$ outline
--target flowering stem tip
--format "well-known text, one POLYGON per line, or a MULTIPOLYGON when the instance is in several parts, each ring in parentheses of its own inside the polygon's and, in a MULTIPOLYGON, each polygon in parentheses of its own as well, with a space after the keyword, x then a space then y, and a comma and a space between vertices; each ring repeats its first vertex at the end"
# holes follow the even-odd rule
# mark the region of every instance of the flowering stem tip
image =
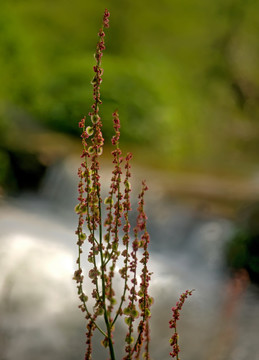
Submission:
POLYGON ((177 321, 179 320, 180 316, 180 312, 187 297, 192 295, 193 290, 187 290, 183 293, 182 293, 179 299, 174 307, 172 307, 172 314, 173 312, 172 318, 169 322, 169 327, 174 330, 174 332, 169 341, 171 346, 172 346, 172 351, 170 352, 170 356, 179 360, 178 353, 179 355, 180 349, 178 340, 179 336, 177 332, 177 321))

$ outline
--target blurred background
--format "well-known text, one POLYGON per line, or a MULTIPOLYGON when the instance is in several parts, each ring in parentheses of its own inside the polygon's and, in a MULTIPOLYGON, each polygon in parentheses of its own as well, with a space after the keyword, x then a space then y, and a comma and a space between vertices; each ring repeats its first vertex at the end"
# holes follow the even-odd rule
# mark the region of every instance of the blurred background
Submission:
MULTIPOLYGON (((183 358, 214 360, 229 360, 258 359, 257 329, 259 325, 258 281, 259 277, 259 120, 259 20, 259 2, 252 0, 177 0, 143 1, 115 0, 94 2, 79 0, 70 1, 64 0, 1 0, 0 5, 0 232, 0 360, 25 359, 81 359, 84 348, 84 323, 77 307, 76 292, 71 280, 76 256, 74 233, 77 219, 73 212, 77 196, 76 170, 80 162, 80 133, 77 122, 89 112, 92 101, 93 56, 103 12, 107 6, 111 14, 103 62, 102 107, 103 130, 106 141, 103 165, 104 183, 110 179, 109 156, 109 139, 113 133, 111 114, 118 107, 121 121, 121 144, 123 149, 134 153, 133 168, 138 192, 140 179, 145 177, 150 188, 147 201, 151 238, 151 258, 154 269, 153 292, 158 299, 154 306, 153 326, 154 342, 152 352, 154 359, 168 359, 168 340, 170 333, 167 327, 171 307, 179 294, 187 288, 196 288, 182 319, 183 358)), ((95 353, 96 359, 103 358, 103 354, 95 353)))

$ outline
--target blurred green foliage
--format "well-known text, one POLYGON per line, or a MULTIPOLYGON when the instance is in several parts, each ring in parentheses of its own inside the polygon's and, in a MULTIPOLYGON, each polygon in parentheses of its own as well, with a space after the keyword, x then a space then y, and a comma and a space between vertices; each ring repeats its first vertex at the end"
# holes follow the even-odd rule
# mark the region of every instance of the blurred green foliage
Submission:
POLYGON ((259 147, 259 66, 259 24, 258 20, 259 2, 254 0, 177 0, 143 1, 115 0, 106 1, 60 0, 0 0, 0 140, 2 151, 9 146, 7 139, 17 124, 17 113, 21 112, 34 123, 41 124, 55 130, 79 135, 77 124, 83 115, 87 114, 92 103, 90 82, 93 75, 92 67, 97 35, 104 8, 109 5, 111 27, 107 34, 107 49, 103 62, 104 72, 102 88, 104 131, 108 136, 112 133, 111 114, 118 107, 122 124, 122 139, 142 147, 153 160, 169 166, 226 169, 247 171, 256 164, 259 147))

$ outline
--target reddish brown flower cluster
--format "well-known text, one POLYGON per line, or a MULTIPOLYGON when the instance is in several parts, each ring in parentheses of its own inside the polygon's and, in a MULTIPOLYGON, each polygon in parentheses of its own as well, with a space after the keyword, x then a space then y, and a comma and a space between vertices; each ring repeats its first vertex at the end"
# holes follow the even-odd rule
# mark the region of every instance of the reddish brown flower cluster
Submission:
MULTIPOLYGON (((79 123, 79 127, 83 130, 81 135, 83 148, 81 157, 83 160, 78 171, 79 180, 78 189, 78 196, 79 204, 74 208, 79 216, 78 227, 76 233, 78 237, 78 256, 77 260, 78 268, 74 274, 74 278, 77 283, 78 292, 81 303, 79 307, 85 313, 85 317, 88 322, 87 326, 86 341, 87 346, 85 359, 90 359, 92 351, 92 335, 96 328, 104 335, 103 346, 109 347, 111 359, 115 359, 113 344, 113 333, 114 325, 118 317, 123 314, 122 308, 128 299, 128 306, 124 312, 128 326, 128 333, 126 337, 126 358, 131 359, 134 353, 138 357, 143 343, 148 344, 149 338, 148 320, 150 316, 150 308, 151 302, 148 292, 148 288, 150 277, 147 267, 149 256, 148 251, 149 235, 146 228, 146 216, 144 210, 144 194, 148 187, 143 183, 139 199, 137 224, 134 230, 134 240, 132 244, 133 251, 130 253, 130 231, 129 212, 131 208, 130 197, 131 187, 130 183, 131 169, 130 161, 132 157, 131 152, 124 158, 119 146, 120 132, 120 122, 118 112, 113 112, 114 135, 111 140, 114 149, 112 152, 114 169, 112 175, 108 197, 104 201, 106 208, 106 216, 103 223, 102 218, 102 206, 99 158, 101 154, 104 141, 102 134, 102 124, 98 109, 101 102, 100 89, 103 71, 101 67, 101 61, 105 47, 104 39, 105 35, 104 28, 109 27, 109 12, 105 10, 102 27, 98 33, 99 37, 95 54, 96 64, 93 68, 95 74, 92 81, 94 102, 90 114, 90 125, 87 125, 85 116, 79 123), (84 275, 81 266, 81 259, 83 251, 83 246, 86 238, 91 246, 88 255, 88 262, 93 265, 88 272, 88 278, 94 286, 91 295, 96 302, 91 312, 87 304, 88 299, 83 290, 84 275), (119 272, 124 284, 121 299, 115 310, 116 298, 113 284, 116 264, 121 254, 124 264, 119 272), (142 248, 142 258, 139 262, 142 264, 141 281, 137 289, 137 251, 142 248), (140 317, 135 344, 133 337, 133 321, 139 317, 138 306, 140 310, 140 317), (103 316, 106 327, 105 331, 101 329, 97 322, 99 316, 103 316), (128 282, 131 278, 132 286, 130 290, 128 282), (124 250, 120 253, 119 246, 124 246, 124 250), (125 176, 123 181, 123 166, 125 171, 125 176), (128 290, 130 292, 128 298, 125 297, 128 290), (103 225, 106 229, 103 235, 103 225), (86 224, 86 231, 82 230, 86 224), (122 244, 119 243, 122 236, 122 244)), ((147 344, 145 350, 147 354, 144 358, 149 359, 147 344)))
POLYGON ((107 213, 107 217, 105 224, 107 227, 107 231, 105 237, 107 243, 105 255, 106 262, 112 261, 107 279, 106 290, 106 298, 110 303, 108 309, 108 313, 111 323, 112 321, 111 315, 115 302, 115 293, 113 289, 113 280, 116 263, 120 254, 119 250, 119 230, 121 226, 121 221, 123 208, 121 203, 123 196, 121 192, 121 180, 122 172, 121 165, 123 161, 122 153, 119 147, 120 130, 120 124, 118 112, 117 111, 113 113, 113 119, 115 134, 111 141, 116 150, 112 150, 114 169, 112 172, 112 176, 109 194, 109 197, 105 199, 107 213))
POLYGON ((138 360, 142 346, 145 342, 145 353, 143 353, 143 359, 149 359, 149 342, 150 338, 149 333, 149 319, 151 315, 150 311, 150 307, 152 303, 152 298, 148 295, 148 290, 151 274, 148 270, 147 265, 149 257, 148 249, 149 239, 149 235, 146 228, 146 223, 147 217, 144 210, 144 194, 148 189, 145 182, 143 180, 141 193, 139 195, 139 201, 137 221, 136 227, 134 229, 134 240, 132 244, 133 249, 130 255, 131 259, 129 265, 129 269, 132 274, 131 282, 132 284, 128 298, 129 302, 128 306, 124 309, 124 313, 126 316, 125 321, 128 326, 128 331, 125 338, 126 345, 125 347, 126 355, 123 359, 131 359, 133 355, 138 360), (139 249, 143 249, 141 263, 142 264, 141 281, 138 288, 137 275, 138 258, 137 256, 139 249), (135 343, 132 335, 134 330, 134 322, 140 315, 140 320, 137 327, 138 331, 138 335, 135 343), (137 305, 140 312, 137 309, 137 305))
MULTIPOLYGON (((148 245, 150 241, 150 237, 146 227, 146 222, 147 218, 144 209, 144 195, 148 188, 144 181, 143 184, 142 191, 139 196, 139 209, 138 221, 137 226, 140 231, 143 230, 139 246, 143 248, 143 254, 140 263, 143 264, 141 276, 140 290, 139 295, 139 307, 141 310, 142 322, 141 320, 140 326, 142 330, 140 333, 140 344, 143 340, 146 343, 145 348, 144 359, 149 359, 149 319, 151 315, 150 309, 153 299, 149 296, 148 291, 149 283, 151 278, 151 274, 148 270, 147 265, 149 258, 148 245)), ((140 348, 137 352, 139 353, 140 348)))
POLYGON ((97 230, 101 223, 101 204, 102 200, 100 195, 101 189, 99 170, 99 157, 102 153, 102 149, 104 141, 101 130, 102 126, 101 118, 99 114, 99 106, 102 102, 100 96, 100 85, 102 82, 103 69, 101 67, 101 61, 105 47, 104 40, 105 34, 103 29, 109 27, 109 12, 105 10, 103 21, 103 25, 98 34, 100 39, 97 44, 95 56, 96 64, 93 68, 95 75, 92 81, 94 102, 92 106, 92 110, 89 114, 90 120, 90 125, 86 126, 86 116, 79 122, 79 126, 82 130, 81 136, 83 149, 81 157, 83 160, 78 171, 79 180, 78 189, 78 198, 79 204, 74 208, 79 217, 78 226, 76 232, 78 239, 77 243, 78 247, 78 256, 77 260, 78 268, 74 274, 74 279, 77 283, 78 293, 81 303, 79 307, 82 311, 86 313, 85 317, 88 321, 87 330, 87 347, 85 359, 90 359, 92 350, 91 339, 94 330, 97 328, 105 335, 96 323, 97 318, 102 312, 103 300, 98 280, 102 274, 97 265, 97 257, 100 252, 102 245, 97 240, 97 230), (87 305, 88 298, 83 291, 83 284, 84 278, 81 263, 81 255, 83 252, 83 244, 87 237, 91 246, 88 256, 88 261, 94 265, 88 273, 88 277, 92 282, 95 287, 92 292, 92 297, 97 301, 91 315, 87 305), (85 222, 88 230, 88 235, 82 230, 85 222))
POLYGON ((177 359, 178 360, 178 354, 180 350, 178 342, 178 334, 176 328, 176 324, 180 317, 180 313, 179 312, 182 308, 185 301, 187 297, 192 295, 193 290, 189 291, 190 290, 186 290, 185 292, 181 294, 181 295, 178 302, 177 300, 176 306, 172 308, 173 315, 171 320, 169 322, 169 327, 175 330, 175 331, 170 339, 170 345, 173 347, 172 352, 169 353, 172 358, 176 357, 177 359))
MULTIPOLYGON (((112 153, 113 161, 113 169, 108 196, 103 201, 101 195, 100 166, 99 161, 104 143, 102 132, 102 123, 98 108, 102 104, 100 92, 103 71, 101 64, 105 44, 104 40, 105 36, 104 29, 109 27, 109 12, 105 10, 103 18, 103 24, 98 34, 99 40, 97 44, 95 56, 94 77, 92 81, 94 102, 88 120, 85 116, 79 123, 83 148, 81 156, 82 162, 78 172, 79 181, 78 188, 78 204, 75 208, 78 218, 78 226, 76 231, 78 248, 77 269, 74 273, 74 280, 76 281, 80 303, 79 307, 84 314, 87 321, 86 332, 86 346, 85 360, 91 359, 92 353, 92 335, 97 328, 103 336, 102 346, 109 348, 110 359, 115 360, 114 342, 113 334, 115 323, 119 316, 124 315, 126 323, 128 327, 125 339, 125 360, 139 359, 140 355, 146 360, 150 359, 149 352, 149 343, 150 335, 149 320, 151 315, 150 308, 153 301, 148 292, 151 275, 147 267, 149 259, 148 247, 150 239, 147 229, 147 217, 144 210, 144 199, 145 193, 148 189, 144 181, 139 195, 137 223, 133 231, 133 239, 131 243, 129 214, 131 210, 130 193, 131 164, 132 154, 128 153, 125 158, 119 146, 120 134, 120 123, 118 111, 113 112, 113 119, 114 135, 111 140, 114 149, 112 153), (86 278, 84 277, 81 263, 84 244, 87 239, 89 247, 88 256, 89 267, 86 278), (115 293, 114 286, 116 277, 120 276, 123 283, 123 289, 120 297, 115 293), (95 302, 91 310, 88 305, 89 290, 95 302), (124 262, 116 275, 116 265, 120 256, 124 262), (89 282, 86 287, 88 291, 88 297, 84 292, 83 287, 87 278, 89 282), (141 266, 139 282, 137 275, 138 266, 141 266), (105 209, 106 215, 103 220, 102 213, 105 209), (99 321, 100 316, 104 321, 99 321)), ((179 349, 177 341, 176 322, 179 318, 179 312, 187 295, 191 295, 191 291, 186 291, 173 309, 173 318, 170 322, 170 327, 176 330, 170 341, 173 349, 171 356, 178 356, 179 349)))

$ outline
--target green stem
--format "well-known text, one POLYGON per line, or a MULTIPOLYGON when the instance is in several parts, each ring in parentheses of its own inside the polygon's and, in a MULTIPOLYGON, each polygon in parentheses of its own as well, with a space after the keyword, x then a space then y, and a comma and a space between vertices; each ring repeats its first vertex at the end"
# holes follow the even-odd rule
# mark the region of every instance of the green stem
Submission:
POLYGON ((100 220, 99 229, 99 242, 100 250, 99 248, 100 253, 101 263, 101 270, 102 290, 102 298, 104 314, 104 318, 106 325, 107 333, 106 337, 108 338, 109 348, 111 360, 115 360, 115 356, 114 349, 112 341, 112 334, 111 329, 112 327, 110 323, 108 318, 106 305, 105 284, 105 270, 102 245, 102 218, 101 205, 100 192, 98 188, 99 208, 99 222, 100 220))
POLYGON ((127 252, 126 263, 126 269, 125 276, 124 287, 123 294, 121 298, 121 301, 119 306, 115 317, 112 323, 112 327, 114 325, 117 319, 120 314, 121 309, 123 304, 125 300, 125 297, 127 289, 127 277, 128 265, 127 267, 128 262, 128 258, 129 256, 128 251, 129 243, 127 243, 126 248, 127 252))
MULTIPOLYGON (((107 335, 97 324, 92 318, 92 316, 89 311, 87 307, 85 299, 81 299, 82 303, 83 301, 84 308, 87 314, 93 322, 98 330, 106 337, 107 335)), ((81 250, 80 252, 81 246, 78 246, 78 269, 82 268, 81 267, 81 250)), ((83 286, 82 282, 80 282, 79 289, 79 293, 82 294, 83 294, 83 286)))

